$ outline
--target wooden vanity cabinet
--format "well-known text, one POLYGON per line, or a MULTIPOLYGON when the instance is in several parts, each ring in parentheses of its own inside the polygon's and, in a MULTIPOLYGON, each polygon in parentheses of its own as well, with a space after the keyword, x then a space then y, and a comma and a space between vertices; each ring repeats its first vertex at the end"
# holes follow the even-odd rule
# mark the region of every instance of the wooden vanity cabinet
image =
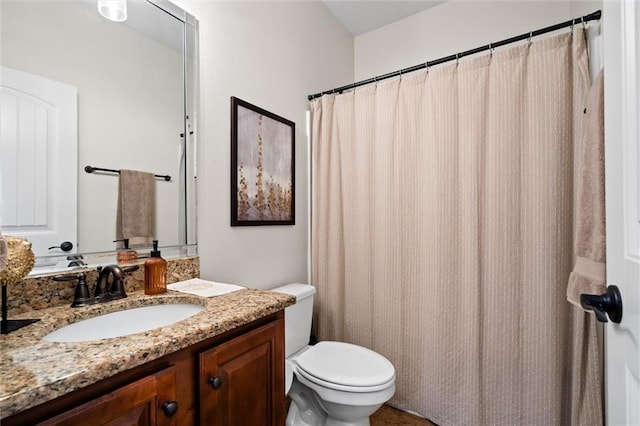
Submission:
POLYGON ((209 350, 202 352, 199 357, 200 373, 200 417, 202 425, 284 425, 284 358, 283 331, 279 324, 271 323, 209 350))
POLYGON ((284 366, 284 311, 280 311, 140 366, 1 420, 2 426, 25 425, 92 425, 129 426, 133 425, 222 426, 281 426, 285 424, 284 366), (177 402, 177 411, 168 417, 164 404, 177 402))
POLYGON ((38 424, 43 426, 60 425, 72 426, 101 425, 138 425, 142 426, 161 425, 176 425, 175 416, 177 404, 176 397, 176 377, 174 367, 170 367, 155 374, 143 378, 102 396, 38 424))

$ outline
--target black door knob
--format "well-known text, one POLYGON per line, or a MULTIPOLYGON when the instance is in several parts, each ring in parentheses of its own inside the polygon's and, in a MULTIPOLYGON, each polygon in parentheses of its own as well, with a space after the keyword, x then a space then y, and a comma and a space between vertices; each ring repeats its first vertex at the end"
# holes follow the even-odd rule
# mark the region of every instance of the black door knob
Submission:
POLYGON ((73 243, 72 243, 68 241, 65 241, 61 243, 60 246, 52 246, 48 248, 50 250, 55 248, 59 248, 63 251, 65 252, 69 251, 73 249, 73 243))
POLYGON ((215 389, 219 389, 222 385, 222 379, 218 376, 210 378, 209 378, 208 382, 214 390, 215 389))
POLYGON ((580 294, 580 302, 583 309, 588 310, 593 310, 598 321, 603 322, 608 322, 607 315, 612 322, 617 323, 621 322, 623 312, 621 294, 617 286, 613 285, 607 287, 606 293, 600 295, 580 294))
POLYGON ((178 408, 178 402, 176 401, 165 401, 162 405, 162 409, 166 417, 170 417, 172 416, 177 412, 178 408))

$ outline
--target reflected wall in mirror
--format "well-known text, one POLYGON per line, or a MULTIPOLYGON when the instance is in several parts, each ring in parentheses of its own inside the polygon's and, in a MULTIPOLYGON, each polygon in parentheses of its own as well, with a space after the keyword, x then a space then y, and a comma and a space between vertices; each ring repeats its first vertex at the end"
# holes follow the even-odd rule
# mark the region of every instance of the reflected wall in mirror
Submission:
POLYGON ((73 254, 89 265, 94 257, 111 259, 116 247, 114 241, 119 180, 117 173, 103 172, 85 173, 85 166, 113 169, 131 169, 172 176, 170 181, 156 179, 156 237, 162 247, 178 248, 164 253, 184 255, 184 248, 195 245, 195 101, 197 20, 173 4, 160 0, 127 1, 127 21, 111 22, 99 14, 96 0, 67 0, 63 1, 1 1, 2 126, 0 130, 2 154, 2 233, 27 237, 33 242, 37 260, 36 274, 68 267, 73 254), (73 244, 73 249, 63 251, 59 246, 67 240, 73 244))

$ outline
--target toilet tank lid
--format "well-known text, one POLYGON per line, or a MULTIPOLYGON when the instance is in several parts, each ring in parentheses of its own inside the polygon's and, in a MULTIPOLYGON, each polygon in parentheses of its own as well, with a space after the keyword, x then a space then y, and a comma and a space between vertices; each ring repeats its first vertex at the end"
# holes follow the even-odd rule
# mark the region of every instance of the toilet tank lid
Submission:
POLYGON ((306 284, 297 283, 290 284, 275 288, 270 291, 272 291, 286 294, 296 296, 296 300, 301 300, 305 298, 313 295, 316 291, 314 286, 306 284))

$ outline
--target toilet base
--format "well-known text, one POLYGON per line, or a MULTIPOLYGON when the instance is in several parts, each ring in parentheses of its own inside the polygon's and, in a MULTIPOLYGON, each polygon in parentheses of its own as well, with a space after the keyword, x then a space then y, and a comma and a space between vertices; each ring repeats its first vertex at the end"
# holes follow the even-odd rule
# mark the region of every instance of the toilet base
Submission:
POLYGON ((327 415, 323 408, 319 404, 312 390, 302 385, 294 378, 289 394, 291 398, 291 403, 286 420, 286 426, 324 426, 326 421, 327 415))
POLYGON ((293 400, 289 409, 286 421, 286 426, 370 426, 369 418, 354 422, 346 422, 335 419, 328 415, 323 421, 318 419, 311 420, 311 423, 305 421, 302 417, 300 410, 293 400))
POLYGON ((286 426, 370 426, 369 416, 367 415, 376 411, 382 404, 378 404, 371 406, 360 406, 356 407, 322 401, 317 396, 314 391, 298 381, 294 379, 289 395, 291 398, 291 403, 286 420, 286 426), (340 419, 333 416, 340 416, 340 419))

